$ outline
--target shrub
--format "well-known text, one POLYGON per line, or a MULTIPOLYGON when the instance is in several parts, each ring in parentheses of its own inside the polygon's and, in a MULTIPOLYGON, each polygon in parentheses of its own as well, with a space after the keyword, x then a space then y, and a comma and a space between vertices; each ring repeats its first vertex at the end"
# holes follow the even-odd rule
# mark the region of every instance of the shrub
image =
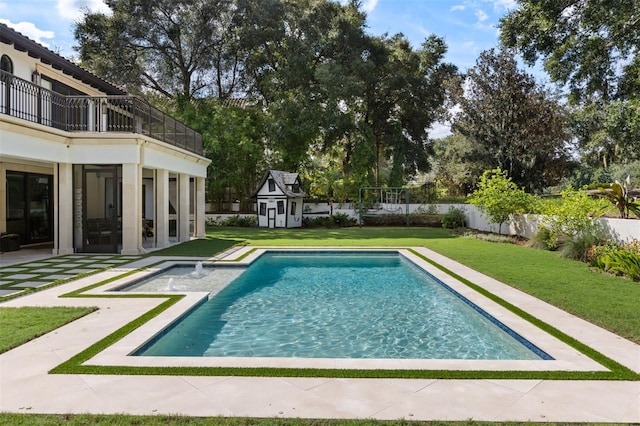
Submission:
POLYGON ((501 226, 505 222, 514 214, 527 212, 532 203, 532 196, 526 193, 514 183, 508 175, 506 171, 497 168, 492 170, 486 170, 480 178, 477 189, 469 196, 469 203, 478 207, 491 222, 499 225, 499 235, 501 232, 501 226))
POLYGON ((596 220, 596 213, 602 208, 604 199, 593 199, 584 191, 577 191, 569 188, 561 193, 561 203, 546 203, 544 213, 540 216, 541 226, 546 243, 551 250, 566 244, 575 245, 560 252, 571 257, 577 254, 581 250, 576 250, 590 240, 595 241, 603 236, 604 232, 601 223, 596 220))
POLYGON ((363 216, 363 224, 367 226, 406 226, 406 215, 402 214, 382 214, 380 215, 369 215, 363 216))
POLYGON ((347 227, 352 226, 356 224, 356 220, 349 216, 348 214, 344 213, 335 213, 332 217, 333 220, 335 224, 336 225, 340 227, 347 227))
POLYGON ((640 281, 640 240, 633 240, 622 245, 613 242, 605 242, 592 247, 589 251, 588 259, 591 265, 602 271, 621 276, 625 276, 635 281, 640 281))
POLYGON ((466 226, 466 217, 464 211, 461 209, 451 207, 447 213, 443 215, 442 220, 442 227, 449 229, 461 228, 466 226))
POLYGON ((562 243, 559 251, 561 256, 572 259, 587 262, 589 258, 590 251, 592 247, 602 240, 604 232, 600 229, 594 229, 593 232, 586 232, 566 238, 562 243))
POLYGON ((312 228, 324 228, 347 227, 356 225, 356 220, 352 218, 346 213, 337 213, 332 216, 323 216, 311 218, 305 218, 305 226, 312 228))
POLYGON ((219 226, 238 227, 257 227, 257 216, 245 216, 235 215, 219 221, 218 224, 219 226))

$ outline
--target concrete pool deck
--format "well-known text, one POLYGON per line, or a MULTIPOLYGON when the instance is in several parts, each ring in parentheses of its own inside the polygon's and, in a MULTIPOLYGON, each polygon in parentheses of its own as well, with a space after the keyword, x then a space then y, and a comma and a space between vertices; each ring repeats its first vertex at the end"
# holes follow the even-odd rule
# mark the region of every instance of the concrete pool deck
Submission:
MULTIPOLYGON (((93 375, 49 375, 48 371, 161 303, 162 299, 126 298, 58 298, 63 294, 155 262, 161 258, 148 257, 55 287, 1 303, 2 307, 33 306, 97 306, 99 310, 15 349, 0 355, 0 412, 37 413, 122 413, 148 415, 177 414, 196 416, 227 416, 325 418, 359 418, 423 420, 451 420, 640 423, 640 381, 482 380, 295 378, 93 375)), ((557 328, 636 372, 640 372, 640 346, 619 337, 426 249, 416 247, 417 251, 557 328)), ((231 256, 241 256, 241 250, 231 256)))

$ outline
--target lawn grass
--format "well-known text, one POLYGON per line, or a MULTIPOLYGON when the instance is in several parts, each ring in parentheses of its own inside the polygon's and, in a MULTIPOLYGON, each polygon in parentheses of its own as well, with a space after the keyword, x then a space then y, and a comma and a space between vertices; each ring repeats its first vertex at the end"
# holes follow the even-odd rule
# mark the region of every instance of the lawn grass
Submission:
POLYGON ((25 307, 13 308, 1 307, 0 312, 0 353, 8 351, 57 328, 96 310, 96 308, 68 307, 25 307))
MULTIPOLYGON (((213 417, 164 416, 102 415, 80 414, 49 415, 31 414, 0 414, 0 423, 15 426, 56 426, 60 425, 71 426, 117 426, 134 425, 157 426, 202 426, 207 425, 230 426, 335 426, 406 426, 415 425, 417 422, 403 419, 390 421, 367 419, 318 419, 272 418, 213 417)), ((465 421, 461 422, 447 421, 430 421, 417 423, 433 426, 480 426, 487 425, 498 426, 502 425, 514 426, 532 424, 537 424, 517 422, 500 423, 465 421)), ((562 425, 559 423, 544 423, 548 426, 562 425)), ((572 423, 572 426, 580 426, 582 423, 572 423)))
MULTIPOLYGON (((502 244, 455 236, 443 229, 411 228, 353 228, 334 230, 263 230, 236 228, 210 228, 206 238, 171 247, 152 254, 171 256, 211 256, 235 245, 286 246, 403 246, 425 246, 528 293, 637 342, 640 342, 640 328, 637 308, 640 304, 640 285, 628 280, 590 272, 585 264, 560 258, 554 253, 507 244, 502 244)), ((177 416, 79 415, 31 415, 0 413, 0 424, 77 425, 91 424, 102 425, 131 425, 135 424, 190 425, 210 424, 235 425, 291 424, 296 425, 406 425, 411 422, 403 420, 389 422, 370 420, 251 419, 243 418, 194 418, 177 416)), ((7 331, 17 325, 26 329, 29 323, 47 324, 45 332, 89 312, 91 308, 0 308, 0 344, 9 343, 7 331), (56 315, 61 320, 53 320, 56 315)), ((437 422, 432 424, 452 425, 483 424, 471 422, 437 422)), ((29 331, 29 337, 23 337, 22 341, 41 335, 41 331, 29 331)), ((93 297, 75 294, 74 297, 93 297)))

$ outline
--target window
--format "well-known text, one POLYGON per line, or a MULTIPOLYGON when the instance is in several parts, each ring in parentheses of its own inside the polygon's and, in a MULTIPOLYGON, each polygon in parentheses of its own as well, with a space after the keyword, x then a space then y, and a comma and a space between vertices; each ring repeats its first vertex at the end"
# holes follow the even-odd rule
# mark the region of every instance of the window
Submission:
POLYGON ((296 213, 296 202, 292 200, 291 205, 290 215, 294 216, 296 213))
POLYGON ((275 190, 275 181, 272 179, 268 179, 268 184, 269 192, 274 192, 275 190))
POLYGON ((13 65, 13 63, 9 56, 5 55, 2 55, 0 59, 0 69, 9 73, 13 74, 14 70, 13 65))
POLYGON ((277 213, 280 214, 284 214, 285 211, 284 206, 284 201, 281 200, 277 202, 277 213))
POLYGON ((259 215, 262 216, 266 216, 266 203, 262 202, 260 204, 259 211, 259 215))
POLYGON ((291 189, 292 189, 293 192, 296 193, 300 192, 300 188, 298 184, 293 184, 291 189))

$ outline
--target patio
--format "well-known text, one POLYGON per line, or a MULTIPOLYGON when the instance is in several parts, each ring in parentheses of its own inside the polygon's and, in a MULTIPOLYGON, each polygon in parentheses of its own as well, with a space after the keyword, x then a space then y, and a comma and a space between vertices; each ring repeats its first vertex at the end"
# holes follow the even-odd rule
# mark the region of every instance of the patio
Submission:
MULTIPOLYGON (((544 422, 609 422, 640 423, 640 382, 610 381, 382 379, 290 378, 260 377, 192 376, 50 375, 48 371, 161 303, 163 299, 127 298, 58 298, 63 294, 157 261, 157 257, 149 257, 36 293, 4 302, 0 306, 98 306, 98 311, 6 353, 0 355, 0 411, 32 413, 125 413, 146 415, 179 414, 194 416, 227 416, 325 418, 358 418, 428 420, 539 421, 544 422)), ((467 277, 507 299, 520 299, 530 313, 589 345, 600 352, 635 371, 640 373, 640 347, 619 337, 427 250, 420 250, 463 277, 467 277)), ((226 254, 231 259, 241 255, 241 250, 226 254)), ((4 253, 0 260, 5 268, 4 253)))

